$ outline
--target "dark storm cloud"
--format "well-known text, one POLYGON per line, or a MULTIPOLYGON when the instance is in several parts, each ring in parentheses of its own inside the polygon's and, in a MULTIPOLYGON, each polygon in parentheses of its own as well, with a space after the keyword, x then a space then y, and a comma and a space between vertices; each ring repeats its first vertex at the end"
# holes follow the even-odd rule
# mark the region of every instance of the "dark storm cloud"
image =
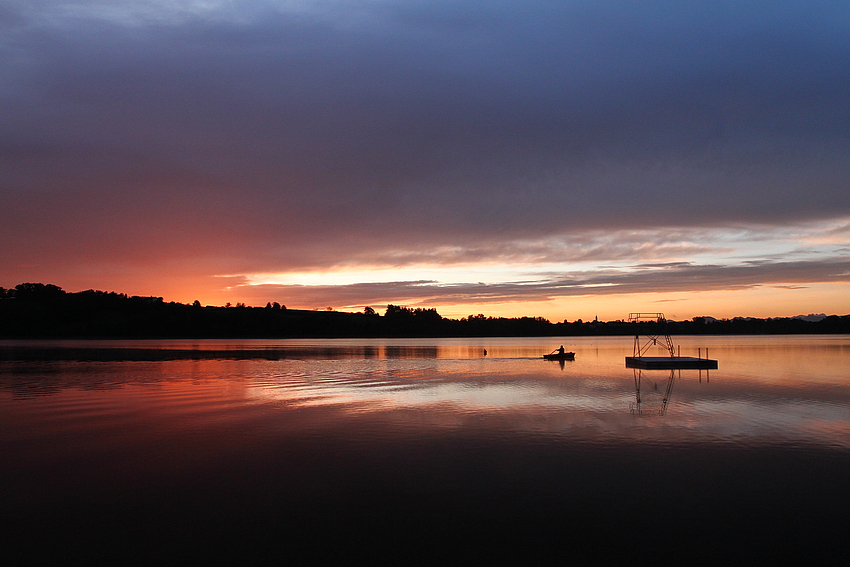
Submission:
POLYGON ((552 237, 589 229, 784 223, 846 215, 850 209, 850 17, 844 2, 723 2, 697 6, 690 2, 530 2, 521 3, 451 2, 297 3, 299 10, 282 10, 273 2, 222 3, 222 10, 205 10, 191 2, 71 2, 62 10, 47 2, 4 2, 0 11, 0 97, 4 110, 0 122, 0 239, 21 243, 10 251, 10 264, 29 261, 78 262, 92 253, 99 262, 146 264, 153 258, 216 259, 218 274, 331 265, 395 249, 399 257, 421 258, 444 246, 477 250, 460 256, 497 256, 500 242, 552 237))

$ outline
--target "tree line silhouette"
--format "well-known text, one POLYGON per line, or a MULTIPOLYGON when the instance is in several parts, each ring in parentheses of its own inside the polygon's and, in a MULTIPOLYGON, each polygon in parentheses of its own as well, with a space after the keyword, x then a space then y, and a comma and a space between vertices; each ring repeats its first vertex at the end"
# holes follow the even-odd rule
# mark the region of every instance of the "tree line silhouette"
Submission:
MULTIPOLYGON (((268 302, 265 307, 250 307, 238 302, 235 306, 203 306, 197 300, 190 304, 163 301, 161 297, 130 296, 121 293, 90 290, 71 293, 53 284, 23 283, 10 289, 0 288, 0 338, 250 338, 417 337, 538 336, 634 335, 635 324, 622 321, 600 322, 566 321, 554 323, 542 317, 489 317, 479 314, 457 319, 443 318, 434 308, 412 308, 389 304, 382 316, 369 306, 359 313, 289 309, 277 302, 268 302)), ((838 316, 833 315, 816 322, 793 318, 738 318, 718 320, 698 316, 689 321, 666 321, 667 331, 673 334, 815 334, 850 333, 850 315, 838 316)))

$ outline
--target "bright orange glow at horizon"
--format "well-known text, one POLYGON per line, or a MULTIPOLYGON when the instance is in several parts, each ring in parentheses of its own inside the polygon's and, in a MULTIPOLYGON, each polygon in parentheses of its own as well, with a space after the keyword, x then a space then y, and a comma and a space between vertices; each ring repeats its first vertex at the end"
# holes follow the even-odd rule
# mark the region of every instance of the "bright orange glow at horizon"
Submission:
MULTIPOLYGON (((382 314, 387 303, 415 307, 436 308, 442 316, 455 319, 479 314, 496 317, 543 317, 555 322, 580 319, 591 322, 596 316, 602 321, 625 319, 630 311, 665 312, 667 317, 676 320, 684 320, 699 316, 711 316, 719 319, 739 316, 763 318, 772 317, 790 317, 809 314, 844 315, 850 314, 850 284, 834 284, 812 284, 804 288, 786 289, 778 287, 762 286, 743 290, 723 291, 651 293, 571 296, 544 301, 525 301, 482 303, 451 303, 435 299, 431 301, 407 301, 391 299, 368 305, 382 314)), ((261 307, 267 302, 278 302, 292 309, 321 310, 330 307, 342 311, 360 312, 367 305, 316 305, 299 303, 295 297, 269 297, 264 300, 243 292, 239 288, 229 291, 208 290, 196 293, 175 289, 173 294, 155 292, 147 295, 163 296, 165 300, 189 303, 197 299, 204 305, 244 304, 261 307)))
POLYGON ((412 307, 436 308, 442 316, 455 319, 479 314, 496 317, 543 317, 555 322, 580 319, 590 321, 597 317, 603 321, 623 319, 633 311, 664 312, 670 319, 683 320, 698 316, 711 316, 716 318, 749 317, 788 317, 811 314, 842 315, 850 314, 850 283, 842 282, 786 286, 759 285, 744 289, 676 292, 614 294, 601 292, 558 297, 543 300, 474 302, 441 298, 437 295, 425 299, 388 296, 369 302, 342 304, 349 286, 334 286, 326 290, 328 299, 321 303, 315 302, 310 285, 283 290, 265 289, 252 286, 226 285, 233 281, 204 275, 161 273, 151 270, 144 279, 137 279, 131 274, 88 279, 83 277, 30 279, 5 283, 7 288, 28 280, 55 284, 70 292, 93 289, 144 296, 162 297, 166 302, 171 301, 190 304, 196 299, 203 305, 223 306, 227 303, 262 307, 268 302, 277 302, 292 309, 321 310, 331 307, 340 311, 358 312, 368 305, 382 314, 387 303, 412 307))
MULTIPOLYGON (((126 264, 70 262, 66 265, 13 263, 5 267, 6 287, 32 281, 57 285, 70 292, 92 289, 144 296, 153 296, 186 304, 199 300, 202 305, 242 304, 261 307, 274 301, 293 309, 359 311, 368 306, 382 313, 388 303, 405 306, 436 308, 441 315, 455 319, 478 314, 496 317, 544 317, 554 322, 599 319, 605 321, 622 319, 633 311, 664 312, 670 319, 683 320, 697 316, 728 317, 788 317, 811 314, 842 315, 850 313, 850 263, 845 252, 850 244, 850 218, 806 223, 781 231, 775 227, 750 227, 744 239, 737 231, 717 229, 708 236, 697 231, 676 233, 682 244, 701 242, 704 247, 693 253, 694 246, 655 247, 650 257, 646 255, 653 238, 662 238, 651 231, 592 232, 535 241, 506 241, 516 255, 505 255, 499 251, 465 262, 451 260, 470 252, 460 247, 434 250, 429 262, 417 256, 418 250, 384 250, 386 256, 335 264, 332 258, 291 269, 247 271, 244 267, 265 265, 236 256, 221 257, 189 251, 185 259, 169 248, 158 261, 133 259, 126 264), (572 237, 578 249, 603 250, 600 256, 583 257, 565 244, 572 237), (393 266, 387 259, 405 252, 417 257, 393 266)), ((369 249, 357 252, 368 257, 369 249)))

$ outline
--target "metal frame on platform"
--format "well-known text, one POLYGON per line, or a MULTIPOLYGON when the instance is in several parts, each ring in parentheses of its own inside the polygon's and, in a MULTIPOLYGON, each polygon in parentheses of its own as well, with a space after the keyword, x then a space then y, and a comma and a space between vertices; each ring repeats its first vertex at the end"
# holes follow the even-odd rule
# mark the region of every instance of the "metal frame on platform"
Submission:
POLYGON ((663 313, 629 313, 629 322, 634 323, 635 329, 633 356, 625 358, 626 366, 631 368, 652 369, 717 369, 717 361, 708 359, 706 350, 706 358, 683 357, 677 354, 667 326, 667 321, 663 313), (659 346, 666 351, 667 356, 645 356, 653 346, 659 346))
POLYGON ((631 323, 635 323, 636 327, 633 352, 633 357, 642 357, 653 346, 658 346, 659 340, 663 340, 662 348, 666 349, 671 357, 675 357, 675 349, 669 332, 667 331, 666 320, 663 313, 630 313, 628 320, 631 323), (647 332, 642 332, 641 323, 649 323, 651 322, 657 323, 658 328, 656 333, 645 324, 643 328, 647 332), (646 342, 642 344, 642 336, 646 338, 646 342))

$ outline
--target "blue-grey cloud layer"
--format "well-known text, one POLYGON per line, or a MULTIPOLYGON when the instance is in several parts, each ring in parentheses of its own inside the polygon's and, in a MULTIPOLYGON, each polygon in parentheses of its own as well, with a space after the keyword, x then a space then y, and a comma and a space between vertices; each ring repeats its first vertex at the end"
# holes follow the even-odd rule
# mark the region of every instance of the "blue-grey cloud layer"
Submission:
POLYGON ((75 2, 60 10, 50 3, 5 1, 0 6, 0 180, 0 239, 10 243, 10 264, 40 261, 145 264, 160 258, 218 259, 221 273, 330 265, 365 251, 394 248, 417 255, 439 246, 491 248, 503 241, 549 237, 583 230, 785 223, 850 215, 850 8, 845 2, 593 2, 309 2, 287 11, 274 2, 221 3, 230 11, 195 10, 192 3, 134 3, 136 10, 121 11, 122 2, 75 2))

